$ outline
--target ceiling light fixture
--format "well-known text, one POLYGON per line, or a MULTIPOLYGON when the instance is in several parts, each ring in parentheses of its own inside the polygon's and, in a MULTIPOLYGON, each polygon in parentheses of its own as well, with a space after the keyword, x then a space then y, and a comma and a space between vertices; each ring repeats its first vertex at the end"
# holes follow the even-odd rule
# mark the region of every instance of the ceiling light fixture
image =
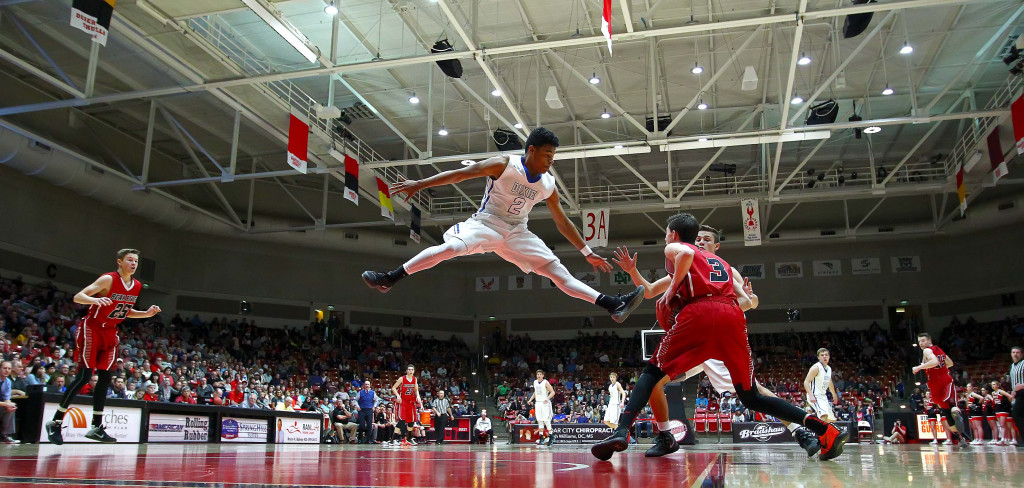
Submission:
POLYGON ((611 117, 611 115, 606 109, 602 112, 601 117, 603 119, 607 119, 611 117))
POLYGON ((703 72, 703 68, 697 63, 695 62, 694 66, 691 69, 691 73, 696 74, 700 74, 703 72))
POLYGON ((798 105, 803 103, 804 99, 798 95, 794 95, 790 103, 794 105, 798 105))
POLYGON ((417 104, 420 103, 420 99, 417 96, 415 91, 409 99, 409 102, 413 104, 417 104))
POLYGON ((491 95, 497 97, 501 96, 501 92, 500 89, 496 88, 495 88, 491 91, 491 95))
POLYGON ((594 72, 589 80, 589 83, 595 85, 600 83, 601 79, 596 76, 596 72, 594 72))
POLYGON ((907 55, 912 53, 914 49, 913 48, 908 42, 905 42, 901 48, 899 52, 901 53, 899 54, 907 55))
POLYGON ((331 0, 330 3, 325 6, 324 9, 325 14, 332 16, 339 14, 339 10, 335 4, 334 0, 331 0))
POLYGON ((869 134, 873 134, 878 133, 882 130, 881 127, 877 126, 872 126, 864 129, 863 130, 864 133, 869 134))
POLYGON ((706 110, 708 107, 708 105, 701 100, 697 106, 697 109, 700 110, 706 110))
POLYGON ((805 66, 811 64, 812 60, 811 58, 807 56, 805 52, 801 54, 801 57, 797 62, 798 65, 805 66))
POLYGON ((257 0, 241 0, 246 5, 305 58, 312 63, 316 63, 318 59, 316 54, 307 46, 305 40, 299 37, 296 31, 288 26, 257 0))
POLYGON ((891 95, 895 92, 894 91, 887 82, 885 87, 881 93, 886 96, 891 95))
POLYGON ((523 128, 523 124, 517 122, 512 126, 517 129, 521 129, 523 128))
POLYGON ((449 133, 447 129, 442 125, 442 126, 438 131, 438 135, 443 136, 447 136, 449 133))

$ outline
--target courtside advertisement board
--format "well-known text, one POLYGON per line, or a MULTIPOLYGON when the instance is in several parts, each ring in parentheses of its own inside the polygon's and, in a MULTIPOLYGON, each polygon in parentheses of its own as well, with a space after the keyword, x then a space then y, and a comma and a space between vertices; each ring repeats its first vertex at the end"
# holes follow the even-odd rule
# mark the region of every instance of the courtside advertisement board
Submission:
POLYGON ((150 414, 148 426, 148 442, 208 442, 210 430, 210 416, 205 416, 162 414, 150 414))
POLYGON ((223 417, 221 421, 221 442, 238 443, 266 443, 268 431, 268 419, 252 419, 229 417, 223 417))
POLYGON ((283 417, 278 417, 274 425, 279 429, 274 438, 280 443, 291 444, 319 444, 320 442, 322 423, 320 419, 303 419, 283 417))
MULTIPOLYGON (((138 408, 115 407, 107 405, 103 413, 103 424, 105 431, 119 442, 136 443, 140 442, 140 435, 142 415, 142 410, 138 408)), ((62 435, 65 443, 98 443, 85 437, 86 432, 91 428, 92 416, 92 407, 84 405, 72 405, 65 414, 62 425, 62 435)), ((44 406, 41 429, 45 433, 45 424, 49 421, 58 410, 59 404, 48 402, 44 406)), ((40 438, 40 443, 49 443, 48 437, 44 434, 40 438)))

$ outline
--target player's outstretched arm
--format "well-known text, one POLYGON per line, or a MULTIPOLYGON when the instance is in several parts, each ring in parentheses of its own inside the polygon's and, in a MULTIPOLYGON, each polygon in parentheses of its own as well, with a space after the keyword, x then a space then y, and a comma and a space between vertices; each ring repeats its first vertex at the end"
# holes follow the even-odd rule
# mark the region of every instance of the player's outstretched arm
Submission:
MULTIPOLYGON (((582 252, 588 248, 578 230, 566 215, 561 207, 557 191, 553 191, 550 197, 546 198, 546 203, 558 230, 576 249, 582 252)), ((607 260, 591 250, 585 257, 589 263, 593 266, 595 271, 604 272, 609 272, 613 269, 607 260)))
POLYGON ((433 176, 420 180, 404 180, 391 187, 389 192, 393 195, 405 193, 407 201, 417 192, 423 189, 438 186, 453 184, 470 179, 487 176, 498 178, 505 169, 508 162, 508 156, 498 155, 475 164, 455 170, 445 171, 433 176))
POLYGON ((734 288, 736 284, 736 280, 740 280, 740 287, 749 299, 749 308, 743 308, 743 312, 749 309, 756 309, 759 305, 759 298, 753 291, 749 279, 742 276, 737 269, 733 267, 732 269, 734 284, 734 288))
POLYGON ((667 289, 671 279, 667 276, 660 279, 653 283, 648 282, 639 272, 636 266, 637 256, 636 252, 631 256, 627 248, 623 246, 617 248, 613 253, 614 256, 612 261, 629 274, 633 282, 637 286, 643 286, 645 290, 645 299, 653 298, 663 293, 667 289))
POLYGON ((106 297, 92 297, 98 294, 105 294, 111 287, 113 280, 111 276, 106 274, 101 276, 91 284, 83 289, 74 296, 73 302, 84 305, 94 305, 105 306, 113 304, 112 300, 106 297))
POLYGON ((162 311, 160 307, 156 305, 151 305, 146 311, 142 311, 133 309, 128 312, 127 317, 130 318, 148 318, 154 316, 162 311))
POLYGON ((693 261, 694 253, 693 248, 677 243, 667 244, 665 251, 666 259, 673 264, 674 273, 668 287, 662 296, 658 301, 656 306, 660 308, 665 308, 669 307, 669 300, 675 295, 685 278, 688 274, 693 261))

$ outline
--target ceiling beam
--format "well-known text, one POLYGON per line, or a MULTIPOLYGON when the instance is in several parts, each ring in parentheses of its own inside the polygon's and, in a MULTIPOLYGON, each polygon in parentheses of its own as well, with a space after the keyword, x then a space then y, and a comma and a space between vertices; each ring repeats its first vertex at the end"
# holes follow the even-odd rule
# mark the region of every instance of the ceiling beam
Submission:
MULTIPOLYGON (((779 129, 784 130, 787 125, 787 119, 790 107, 790 100, 792 96, 798 59, 800 55, 801 43, 805 22, 801 15, 806 9, 807 0, 801 0, 797 12, 798 23, 794 33, 793 43, 791 53, 791 59, 788 72, 785 91, 783 95, 778 102, 781 111, 779 129)), ((782 154, 783 143, 781 141, 776 144, 776 149, 774 161, 770 170, 771 176, 769 183, 769 194, 774 193, 775 187, 775 182, 777 178, 782 154)), ((766 213, 770 212, 770 207, 766 211, 766 213)))
POLYGON ((647 130, 645 125, 640 123, 615 101, 594 84, 589 83, 589 79, 575 69, 573 65, 557 54, 552 51, 550 54, 553 58, 563 64, 570 73, 597 95, 617 113, 626 119, 626 121, 633 125, 645 135, 649 137, 652 134, 647 130))

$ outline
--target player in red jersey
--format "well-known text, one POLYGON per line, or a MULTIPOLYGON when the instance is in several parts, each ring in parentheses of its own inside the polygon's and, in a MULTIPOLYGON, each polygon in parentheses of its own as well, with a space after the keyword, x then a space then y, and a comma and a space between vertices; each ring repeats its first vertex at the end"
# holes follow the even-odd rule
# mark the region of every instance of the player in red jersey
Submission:
POLYGON ((77 392, 88 383, 94 374, 99 378, 93 390, 93 411, 92 428, 86 433, 85 438, 108 443, 117 441, 103 430, 102 419, 107 391, 110 384, 117 357, 119 340, 116 326, 126 318, 149 318, 162 311, 159 306, 152 305, 145 312, 133 309, 143 284, 133 277, 139 265, 139 251, 135 249, 122 249, 117 252, 117 271, 104 274, 73 297, 76 304, 89 305, 88 313, 77 323, 76 342, 74 357, 79 366, 75 379, 68 387, 52 420, 46 424, 47 435, 51 443, 63 444, 62 425, 63 418, 77 392))
POLYGON ((419 391, 418 379, 415 376, 415 368, 411 363, 407 368, 406 374, 397 380, 392 388, 395 400, 398 404, 398 416, 399 420, 398 425, 403 437, 401 441, 401 445, 416 445, 415 440, 413 440, 410 431, 410 426, 416 422, 417 406, 423 403, 422 402, 419 391))
POLYGON ((933 344, 929 333, 920 333, 917 337, 919 346, 924 354, 923 362, 919 365, 912 368, 914 375, 923 370, 928 377, 927 386, 931 393, 932 399, 939 411, 941 423, 951 439, 956 439, 961 447, 965 447, 971 443, 965 432, 964 424, 960 410, 957 406, 956 388, 948 368, 953 366, 953 361, 937 346, 933 344), (949 424, 950 419, 954 420, 953 427, 949 424))
POLYGON ((667 332, 636 384, 620 420, 618 427, 610 437, 592 446, 591 453, 599 459, 605 460, 628 447, 628 433, 639 412, 648 401, 655 387, 664 376, 676 377, 710 359, 720 359, 729 371, 739 399, 746 407, 790 422, 803 424, 819 436, 822 461, 839 456, 850 435, 781 399, 764 396, 754 387, 753 368, 745 319, 737 300, 750 301, 741 286, 735 286, 730 266, 723 259, 694 246, 700 225, 692 215, 683 213, 669 218, 665 238, 666 268, 672 279, 664 295, 658 300, 656 308, 659 322, 667 332))

